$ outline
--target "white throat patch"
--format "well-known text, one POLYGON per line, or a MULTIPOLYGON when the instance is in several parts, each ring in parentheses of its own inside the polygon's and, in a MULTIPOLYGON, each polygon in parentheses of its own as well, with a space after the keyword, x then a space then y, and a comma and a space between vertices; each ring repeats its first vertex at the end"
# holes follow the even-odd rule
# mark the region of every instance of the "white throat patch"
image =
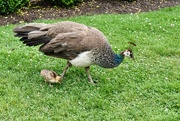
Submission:
POLYGON ((130 51, 126 50, 125 52, 124 50, 124 56, 129 57, 130 57, 130 53, 131 55, 130 51))

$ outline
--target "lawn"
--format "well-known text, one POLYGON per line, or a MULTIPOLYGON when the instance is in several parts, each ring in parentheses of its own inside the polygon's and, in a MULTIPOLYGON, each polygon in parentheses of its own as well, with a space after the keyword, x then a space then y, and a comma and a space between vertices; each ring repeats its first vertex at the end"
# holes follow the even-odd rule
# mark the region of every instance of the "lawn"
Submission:
POLYGON ((38 51, 38 47, 27 47, 20 42, 19 39, 14 37, 12 30, 16 25, 0 26, 0 35, 0 120, 30 120, 47 121, 51 120, 68 121, 76 120, 81 121, 94 121, 98 120, 127 121, 151 121, 155 120, 162 121, 176 121, 180 120, 180 46, 180 6, 168 8, 153 12, 121 15, 118 14, 112 15, 107 14, 103 15, 83 16, 52 20, 38 20, 34 22, 52 23, 67 20, 83 23, 97 28, 105 34, 116 53, 128 47, 128 42, 131 41, 138 45, 134 49, 135 62, 127 57, 119 67, 112 69, 106 69, 95 66, 91 66, 91 74, 94 80, 98 81, 97 85, 88 84, 88 79, 84 69, 73 67, 69 69, 65 78, 62 84, 56 84, 52 86, 45 84, 43 79, 39 74, 42 69, 46 69, 53 70, 60 74, 65 66, 66 61, 64 60, 45 56, 38 51))

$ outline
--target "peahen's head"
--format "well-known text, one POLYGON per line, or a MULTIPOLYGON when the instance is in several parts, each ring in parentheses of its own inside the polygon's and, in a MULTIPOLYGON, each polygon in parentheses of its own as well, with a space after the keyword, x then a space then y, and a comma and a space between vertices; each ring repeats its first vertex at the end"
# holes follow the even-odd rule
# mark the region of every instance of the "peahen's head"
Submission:
POLYGON ((121 54, 122 56, 132 58, 134 61, 134 57, 133 53, 131 49, 128 49, 121 52, 121 54))
POLYGON ((128 57, 133 59, 134 61, 134 55, 132 51, 132 49, 135 45, 136 47, 136 44, 132 42, 129 42, 129 44, 130 44, 128 48, 130 49, 127 49, 121 52, 121 55, 124 57, 128 57))

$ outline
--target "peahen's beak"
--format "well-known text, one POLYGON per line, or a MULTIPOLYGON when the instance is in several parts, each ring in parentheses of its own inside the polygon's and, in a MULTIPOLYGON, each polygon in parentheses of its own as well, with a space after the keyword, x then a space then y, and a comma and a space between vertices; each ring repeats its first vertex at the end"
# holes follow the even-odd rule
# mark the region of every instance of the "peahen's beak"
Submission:
POLYGON ((130 55, 130 58, 134 60, 134 56, 132 52, 130 55))

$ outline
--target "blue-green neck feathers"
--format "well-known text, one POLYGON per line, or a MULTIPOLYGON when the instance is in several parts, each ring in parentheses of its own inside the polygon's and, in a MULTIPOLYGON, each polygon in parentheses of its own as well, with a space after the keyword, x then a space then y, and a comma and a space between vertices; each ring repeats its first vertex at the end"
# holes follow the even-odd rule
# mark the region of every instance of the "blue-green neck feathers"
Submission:
POLYGON ((124 58, 125 57, 120 54, 114 54, 114 62, 117 66, 118 65, 123 61, 124 58))
POLYGON ((106 45, 102 46, 102 48, 98 49, 96 49, 93 51, 92 52, 93 57, 92 55, 93 60, 92 58, 94 64, 98 65, 104 68, 112 68, 116 67, 123 61, 124 57, 125 56, 121 53, 119 54, 115 54, 112 50, 111 48, 108 44, 104 44, 106 45))
POLYGON ((96 64, 104 68, 112 68, 116 67, 123 61, 124 57, 123 55, 119 54, 111 54, 113 55, 105 56, 105 55, 98 57, 98 60, 96 57, 95 62, 96 64))

